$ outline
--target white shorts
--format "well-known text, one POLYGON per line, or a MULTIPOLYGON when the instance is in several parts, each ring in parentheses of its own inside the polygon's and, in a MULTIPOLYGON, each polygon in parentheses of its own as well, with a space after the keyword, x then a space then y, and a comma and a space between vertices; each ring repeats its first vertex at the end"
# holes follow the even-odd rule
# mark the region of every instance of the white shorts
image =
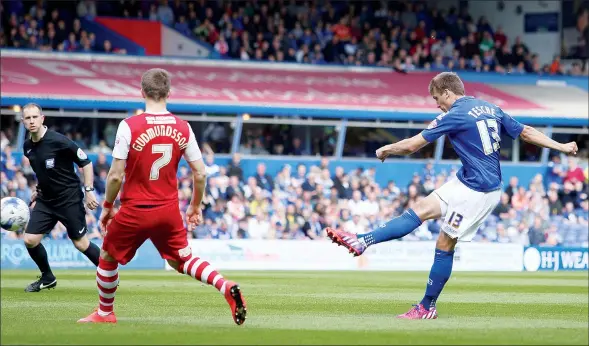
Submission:
POLYGON ((434 191, 434 195, 439 199, 440 205, 444 222, 441 229, 453 239, 457 238, 461 241, 471 241, 474 237, 479 227, 492 212, 498 204, 502 193, 501 189, 489 192, 480 192, 473 190, 466 186, 459 179, 455 178, 446 183, 438 189, 434 191))

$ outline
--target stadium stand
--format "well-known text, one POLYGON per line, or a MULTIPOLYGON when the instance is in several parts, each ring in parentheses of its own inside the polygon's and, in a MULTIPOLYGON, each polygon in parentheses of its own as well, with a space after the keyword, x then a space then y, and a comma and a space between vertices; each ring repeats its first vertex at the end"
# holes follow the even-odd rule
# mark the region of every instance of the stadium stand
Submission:
POLYGON ((37 49, 45 51, 94 52, 126 54, 126 48, 112 46, 111 40, 97 40, 95 34, 82 28, 81 20, 91 20, 98 16, 145 19, 151 21, 159 21, 183 34, 211 45, 222 58, 246 60, 390 67, 400 71, 410 71, 415 69, 468 71, 525 74, 583 75, 587 73, 587 67, 583 70, 582 60, 575 61, 568 67, 563 66, 558 56, 548 64, 541 64, 537 53, 531 51, 520 37, 511 37, 500 27, 492 27, 485 17, 473 18, 465 9, 458 11, 455 7, 446 11, 421 2, 388 2, 388 7, 379 2, 325 2, 323 6, 308 2, 283 4, 276 2, 255 4, 248 2, 232 2, 190 1, 83 1, 60 4, 58 9, 49 2, 41 0, 27 8, 21 0, 8 2, 2 13, 1 47, 37 49))
MULTIPOLYGON (((446 70, 524 74, 583 75, 581 63, 575 63, 565 70, 557 56, 551 64, 541 65, 538 57, 520 39, 491 26, 485 18, 473 18, 465 11, 434 9, 423 3, 389 2, 389 7, 382 7, 380 2, 363 3, 325 2, 322 6, 305 3, 274 1, 257 5, 253 2, 225 2, 197 1, 84 1, 60 3, 58 10, 51 2, 40 0, 35 2, 11 1, 2 4, 0 47, 63 52, 90 52, 126 54, 128 49, 97 38, 96 34, 83 28, 85 22, 101 16, 142 19, 161 22, 186 36, 208 43, 224 59, 391 67, 398 71, 427 70, 446 70)), ((206 127, 200 144, 205 154, 209 177, 205 203, 205 224, 187 235, 192 238, 235 239, 322 239, 324 226, 344 228, 354 232, 364 232, 395 216, 450 178, 454 172, 441 170, 431 162, 405 186, 376 183, 373 169, 327 169, 328 157, 335 153, 336 131, 324 131, 309 144, 302 143, 291 126, 262 125, 244 128, 238 153, 245 155, 322 155, 321 165, 284 165, 277 175, 268 175, 262 159, 255 171, 242 169, 237 153, 229 165, 215 164, 214 153, 232 153, 230 128, 211 121, 206 127)), ((508 242, 529 245, 587 245, 588 209, 587 191, 589 179, 585 161, 580 167, 576 158, 553 156, 547 169, 528 182, 512 177, 500 204, 474 240, 484 242, 508 242)), ((83 148, 98 155, 95 164, 95 187, 102 200, 110 153, 116 130, 116 121, 100 119, 101 134, 94 138, 87 130, 91 127, 80 118, 77 122, 55 120, 53 127, 66 134, 83 148)), ((17 163, 12 153, 17 142, 16 128, 6 126, 3 117, 1 175, 1 196, 16 196, 28 202, 35 187, 35 177, 25 157, 17 163)), ((358 136, 359 143, 346 142, 343 156, 370 156, 380 142, 358 136)), ((441 228, 437 221, 427 223, 402 241, 433 240, 441 228)), ((179 177, 179 193, 182 210, 186 209, 191 191, 191 180, 186 169, 182 168, 179 177)), ((522 145, 519 161, 539 161, 540 152, 522 145)), ((100 210, 86 214, 91 237, 100 238, 96 220, 100 210)), ((49 237, 56 239, 68 237, 59 223, 49 237)), ((2 231, 2 237, 20 237, 20 233, 2 231)), ((580 157, 587 156, 587 147, 581 143, 580 157)), ((446 155, 452 148, 443 148, 443 159, 455 159, 446 155)), ((415 158, 432 158, 434 153, 421 154, 415 158)), ((398 139, 409 134, 399 130, 395 134, 398 139)))
MULTIPOLYGON (((327 168, 329 159, 323 158, 320 165, 308 168, 304 165, 293 167, 287 164, 274 178, 265 172, 265 164, 260 162, 254 174, 245 175, 239 161, 239 154, 235 155, 228 166, 219 166, 214 161, 213 152, 207 152, 205 159, 209 178, 204 202, 206 223, 187 235, 192 239, 324 239, 322 229, 326 226, 343 228, 353 232, 362 233, 376 227, 404 210, 449 179, 454 172, 439 172, 431 162, 422 172, 415 172, 412 182, 407 186, 398 186, 393 182, 384 187, 374 182, 374 169, 346 171, 338 166, 333 173, 327 168)), ((562 163, 560 156, 554 156, 546 175, 539 174, 530 182, 519 182, 517 177, 512 177, 497 208, 480 230, 475 241, 519 243, 523 245, 570 246, 580 245, 587 246, 588 208, 587 188, 588 178, 587 171, 578 166, 576 158, 568 158, 562 163)), ((9 136, 2 132, 1 196, 16 196, 28 202, 35 187, 35 178, 27 159, 17 162, 12 158, 9 136)), ((106 177, 109 167, 106 155, 100 150, 95 165, 95 186, 99 199, 103 198, 106 177)), ((424 224, 402 241, 433 240, 440 231, 440 220, 424 224)), ((185 166, 179 172, 179 194, 182 211, 186 210, 190 197, 192 180, 185 166)), ((101 238, 96 221, 101 209, 86 214, 91 238, 101 238)), ((63 240, 68 235, 59 223, 49 237, 63 240)), ((19 233, 2 231, 3 237, 18 237, 19 233)))

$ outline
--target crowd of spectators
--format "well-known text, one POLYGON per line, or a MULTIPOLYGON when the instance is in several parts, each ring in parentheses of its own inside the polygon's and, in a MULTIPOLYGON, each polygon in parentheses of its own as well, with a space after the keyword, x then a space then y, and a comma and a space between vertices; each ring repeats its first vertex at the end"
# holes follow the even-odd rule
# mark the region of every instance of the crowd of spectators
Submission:
POLYGON ((3 2, 0 8, 3 12, 0 14, 2 31, 0 35, 0 47, 5 47, 45 51, 68 52, 92 52, 126 54, 126 49, 114 47, 109 39, 97 40, 95 33, 83 29, 80 18, 93 18, 96 14, 95 3, 91 1, 80 1, 75 12, 60 8, 49 8, 50 4, 46 1, 42 0, 31 2, 30 7, 26 7, 22 0, 3 2))
MULTIPOLYGON (((367 232, 393 217, 397 216, 454 176, 456 169, 447 172, 437 169, 430 161, 421 172, 416 172, 408 186, 399 186, 393 181, 382 187, 375 182, 375 169, 357 169, 347 172, 339 166, 333 172, 328 169, 329 159, 323 158, 319 166, 285 166, 274 176, 268 175, 264 162, 260 160, 255 175, 246 176, 240 164, 240 156, 236 153, 228 167, 215 164, 214 155, 208 146, 203 146, 208 179, 204 202, 204 224, 187 233, 188 238, 209 239, 325 239, 324 227, 342 228, 354 233, 367 232)), ((524 184, 512 177, 495 211, 481 227, 474 241, 487 242, 505 242, 548 246, 563 245, 587 245, 588 229, 587 169, 583 170, 577 163, 578 159, 554 156, 545 174, 537 174, 530 183, 524 184)), ((11 151, 10 140, 2 131, 1 178, 1 196, 17 196, 28 202, 35 187, 35 176, 26 157, 16 163, 11 151)), ((188 167, 182 166, 178 174, 180 207, 183 213, 186 209, 192 194, 192 180, 188 167)), ((94 164, 96 193, 101 201, 104 197, 105 183, 109 166, 106 154, 100 153, 94 164)), ((402 241, 434 240, 440 231, 441 220, 426 222, 402 241)), ((90 238, 101 238, 97 223, 99 210, 86 213, 90 238)), ((67 236, 64 227, 59 223, 47 237, 64 240, 67 236)), ((2 231, 3 237, 14 238, 22 237, 21 233, 2 231)))
POLYGON ((27 8, 19 1, 11 1, 3 23, 4 33, 0 41, 3 46, 50 50, 115 52, 125 52, 113 48, 108 40, 98 44, 92 34, 80 29, 79 18, 91 19, 97 16, 112 16, 159 21, 186 35, 208 43, 223 58, 247 60, 279 61, 318 64, 328 63, 390 67, 400 71, 410 71, 416 69, 445 70, 495 71, 501 73, 531 73, 584 75, 583 67, 580 61, 565 68, 557 55, 550 64, 542 64, 537 53, 531 51, 520 37, 512 37, 500 27, 493 27, 485 17, 473 18, 467 8, 443 10, 423 2, 395 1, 384 2, 304 1, 247 1, 241 2, 164 0, 156 1, 97 1, 81 0, 68 13, 66 9, 47 11, 47 1, 39 0, 27 8))

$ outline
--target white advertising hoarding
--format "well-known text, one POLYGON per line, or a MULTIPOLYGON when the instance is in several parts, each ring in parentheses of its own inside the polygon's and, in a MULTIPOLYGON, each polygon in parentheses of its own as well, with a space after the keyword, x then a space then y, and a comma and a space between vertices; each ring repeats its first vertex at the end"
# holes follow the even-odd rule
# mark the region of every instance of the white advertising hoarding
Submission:
MULTIPOLYGON (((435 242, 415 242, 395 241, 376 245, 369 248, 363 256, 355 258, 344 249, 328 241, 296 240, 190 240, 193 254, 203 258, 221 270, 379 270, 402 271, 430 271, 434 256, 435 242)), ((456 250, 453 271, 523 271, 523 246, 514 244, 471 243, 459 243, 456 250)))

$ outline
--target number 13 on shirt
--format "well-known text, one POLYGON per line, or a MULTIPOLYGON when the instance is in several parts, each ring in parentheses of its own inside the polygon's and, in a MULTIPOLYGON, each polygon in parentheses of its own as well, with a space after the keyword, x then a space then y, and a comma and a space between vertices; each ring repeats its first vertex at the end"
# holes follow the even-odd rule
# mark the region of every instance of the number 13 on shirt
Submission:
POLYGON ((496 119, 487 119, 485 120, 481 120, 476 122, 477 127, 479 132, 482 143, 483 149, 485 155, 489 155, 499 150, 500 148, 500 139, 499 128, 496 119))

